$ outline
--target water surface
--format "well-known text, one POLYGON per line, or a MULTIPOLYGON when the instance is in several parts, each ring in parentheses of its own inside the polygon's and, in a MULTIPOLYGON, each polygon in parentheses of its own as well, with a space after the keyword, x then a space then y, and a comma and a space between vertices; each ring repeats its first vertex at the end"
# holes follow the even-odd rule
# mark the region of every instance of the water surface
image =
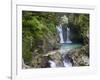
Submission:
POLYGON ((78 43, 65 43, 61 44, 61 49, 68 49, 81 48, 82 46, 82 44, 78 43))

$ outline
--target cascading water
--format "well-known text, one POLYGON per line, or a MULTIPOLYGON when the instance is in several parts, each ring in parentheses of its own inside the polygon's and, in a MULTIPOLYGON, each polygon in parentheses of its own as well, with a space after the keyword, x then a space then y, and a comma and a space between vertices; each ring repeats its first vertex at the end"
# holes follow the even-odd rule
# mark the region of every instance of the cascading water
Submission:
POLYGON ((56 67, 56 63, 54 61, 50 60, 49 59, 50 66, 51 68, 55 68, 56 67))
MULTIPOLYGON (((60 41, 61 44, 72 43, 72 42, 69 37, 70 37, 70 28, 67 27, 67 34, 65 34, 67 37, 66 41, 64 41, 63 34, 63 30, 61 24, 60 25, 56 27, 59 35, 60 41)), ((72 66, 71 62, 67 59, 64 58, 64 53, 69 51, 69 49, 64 49, 62 46, 60 49, 61 56, 62 54, 63 62, 62 60, 64 67, 68 67, 72 66)), ((56 67, 56 65, 54 61, 49 60, 50 66, 51 67, 56 67)))
POLYGON ((64 43, 63 36, 62 31, 63 33, 62 28, 62 26, 60 25, 56 27, 60 38, 60 43, 64 43))
MULTIPOLYGON (((68 58, 67 54, 70 54, 68 52, 72 49, 81 47, 81 44, 75 43, 72 42, 70 38, 71 34, 71 31, 69 27, 67 26, 68 22, 68 19, 65 14, 62 18, 63 19, 61 23, 60 21, 60 24, 57 26, 56 27, 59 37, 60 41, 58 42, 62 45, 61 46, 59 50, 60 54, 61 54, 62 60, 61 60, 64 67, 72 67, 72 60, 69 58, 68 58), (62 25, 63 23, 63 27, 62 25), (67 56, 67 57, 66 58, 66 56, 67 56)), ((50 67, 60 67, 62 66, 57 66, 54 60, 51 61, 50 59, 49 64, 50 62, 50 67)))
POLYGON ((67 27, 67 38, 66 43, 72 43, 72 42, 69 37, 70 37, 70 28, 67 27))
POLYGON ((64 41, 63 32, 63 30, 61 24, 60 25, 56 27, 59 35, 60 41, 60 43, 72 43, 72 41, 70 39, 70 28, 67 27, 67 34, 64 34, 64 35, 68 36, 67 37, 66 41, 64 41))
MULTIPOLYGON (((68 28, 66 25, 63 29, 61 24, 59 26, 56 27, 60 39, 60 42, 59 43, 61 44, 61 47, 60 47, 59 52, 60 52, 62 59, 61 61, 63 65, 63 67, 72 67, 72 62, 71 59, 67 55, 69 51, 72 49, 74 49, 74 48, 78 48, 82 46, 80 44, 73 43, 70 39, 71 33, 70 33, 71 31, 70 31, 70 28, 68 28), (65 30, 64 30, 65 29, 65 30), (63 30, 64 30, 64 31, 63 30), (64 38, 65 37, 65 38, 64 38)), ((56 63, 55 60, 49 60, 50 66, 51 68, 55 68, 55 67, 62 67, 62 65, 59 66, 57 66, 57 64, 56 63)))
POLYGON ((64 67, 71 67, 73 65, 71 63, 67 61, 66 63, 66 60, 63 60, 64 67))

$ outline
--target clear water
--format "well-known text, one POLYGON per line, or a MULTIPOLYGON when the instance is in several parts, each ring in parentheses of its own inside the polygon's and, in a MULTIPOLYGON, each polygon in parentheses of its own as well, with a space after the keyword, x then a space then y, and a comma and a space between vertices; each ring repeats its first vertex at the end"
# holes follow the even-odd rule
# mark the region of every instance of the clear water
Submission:
POLYGON ((71 49, 78 48, 82 47, 82 44, 76 43, 65 43, 61 44, 61 49, 71 49))

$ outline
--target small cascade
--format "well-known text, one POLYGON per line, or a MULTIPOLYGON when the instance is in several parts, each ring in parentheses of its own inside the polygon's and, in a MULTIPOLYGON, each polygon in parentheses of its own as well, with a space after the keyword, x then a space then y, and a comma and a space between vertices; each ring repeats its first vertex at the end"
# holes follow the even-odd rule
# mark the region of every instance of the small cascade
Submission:
MULTIPOLYGON (((70 27, 69 29, 66 25, 66 31, 65 29, 66 33, 65 31, 64 34, 63 33, 62 25, 60 23, 60 25, 56 27, 59 35, 61 45, 63 42, 63 44, 67 43, 68 45, 70 43, 71 45, 72 41, 70 39, 70 27), (64 42, 64 36, 63 35, 65 35, 66 36, 66 40, 64 42)), ((72 63, 68 60, 70 59, 65 59, 64 54, 66 54, 66 52, 67 52, 71 49, 66 49, 62 47, 60 49, 60 53, 62 56, 63 61, 62 62, 65 68, 66 67, 71 67, 72 65, 72 63)), ((56 64, 52 61, 50 61, 51 65, 51 67, 55 67, 56 64)))
POLYGON ((56 63, 54 61, 50 60, 48 62, 50 63, 50 67, 53 68, 55 68, 56 67, 56 63))
MULTIPOLYGON (((56 27, 60 40, 61 48, 60 49, 60 53, 62 56, 62 62, 64 67, 71 67, 72 65, 72 64, 69 59, 68 57, 67 60, 64 54, 65 54, 71 49, 69 48, 65 48, 63 47, 65 43, 67 45, 72 44, 72 41, 70 39, 71 33, 70 32, 70 28, 68 27, 66 26, 68 25, 60 24, 57 26, 56 27)), ((56 63, 53 61, 49 60, 50 66, 52 67, 56 67, 56 63)), ((67 19, 67 18, 66 17, 66 19, 67 19)), ((67 24, 68 24, 68 23, 67 22, 67 24)))
POLYGON ((72 41, 70 39, 70 28, 67 27, 67 38, 66 43, 72 43, 72 41))
POLYGON ((69 59, 70 58, 65 58, 65 57, 64 53, 65 54, 71 49, 67 49, 65 50, 61 48, 60 52, 62 55, 62 56, 64 67, 71 67, 72 65, 72 64, 69 59))
POLYGON ((61 25, 56 27, 59 35, 60 41, 60 43, 72 43, 72 41, 70 39, 70 28, 67 27, 66 33, 68 34, 65 34, 64 35, 66 35, 67 38, 65 42, 64 39, 63 34, 62 26, 61 25))
POLYGON ((62 28, 62 26, 60 25, 56 27, 60 38, 60 43, 64 43, 63 36, 62 31, 63 33, 62 28))
POLYGON ((65 60, 63 61, 64 67, 72 67, 72 64, 70 62, 66 62, 65 60))
POLYGON ((64 67, 72 67, 72 63, 71 63, 69 58, 65 58, 64 54, 63 57, 62 55, 64 67))

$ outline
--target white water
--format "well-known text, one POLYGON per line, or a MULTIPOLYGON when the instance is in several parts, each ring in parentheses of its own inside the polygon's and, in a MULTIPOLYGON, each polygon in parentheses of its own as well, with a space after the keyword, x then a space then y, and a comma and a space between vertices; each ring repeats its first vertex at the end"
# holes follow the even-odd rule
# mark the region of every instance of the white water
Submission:
POLYGON ((70 28, 67 27, 67 38, 66 43, 72 43, 72 42, 69 37, 70 37, 70 28))
POLYGON ((62 49, 61 47, 60 53, 62 54, 63 62, 64 67, 72 67, 72 63, 67 59, 66 59, 64 54, 65 54, 71 49, 62 49))
POLYGON ((63 33, 62 26, 60 25, 56 27, 59 34, 60 39, 60 43, 72 43, 72 41, 70 39, 70 28, 67 27, 67 34, 64 34, 67 36, 67 40, 65 42, 63 38, 63 33))
POLYGON ((54 61, 50 60, 48 62, 50 63, 50 67, 53 68, 55 68, 56 67, 56 63, 54 61))
POLYGON ((65 60, 63 61, 64 67, 71 67, 73 65, 69 62, 65 62, 65 60))
POLYGON ((56 27, 59 34, 60 39, 60 43, 64 43, 62 31, 62 26, 61 25, 56 27))
MULTIPOLYGON (((57 28, 57 30, 59 32, 59 37, 60 37, 60 43, 72 43, 72 41, 70 40, 70 28, 67 27, 67 34, 65 34, 67 37, 66 41, 64 42, 64 39, 63 39, 63 30, 62 30, 62 26, 60 25, 55 28, 57 28)), ((71 67, 73 65, 71 64, 72 63, 65 59, 63 60, 64 67, 71 67)), ((60 52, 62 55, 70 50, 69 49, 64 49, 62 48, 60 49, 60 52), (68 50, 66 51, 66 50, 68 50)), ((54 65, 55 62, 51 62, 51 65, 54 65)), ((65 58, 62 56, 62 57, 65 58)), ((54 67, 54 66, 53 67, 54 67)))

